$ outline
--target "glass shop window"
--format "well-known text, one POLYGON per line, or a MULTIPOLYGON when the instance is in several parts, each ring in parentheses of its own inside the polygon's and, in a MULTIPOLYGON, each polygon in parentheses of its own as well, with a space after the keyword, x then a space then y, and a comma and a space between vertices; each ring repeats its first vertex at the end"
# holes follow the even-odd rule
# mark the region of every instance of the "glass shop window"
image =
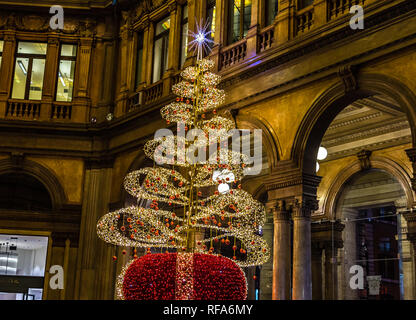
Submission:
POLYGON ((44 73, 46 57, 47 45, 46 43, 25 42, 19 42, 16 56, 14 76, 13 80, 12 99, 41 100, 42 96, 44 73))
POLYGON ((170 24, 170 19, 169 17, 160 21, 156 24, 155 33, 154 47, 153 62, 153 73, 152 82, 154 83, 162 79, 163 74, 168 68, 168 51, 170 24))
POLYGON ((42 300, 48 244, 48 237, 42 236, 28 236, 18 235, 0 234, 0 300, 42 300))
POLYGON ((76 59, 77 53, 77 45, 67 44, 62 44, 61 47, 58 72, 57 76, 56 97, 56 101, 67 102, 71 102, 73 96, 74 80, 76 59))

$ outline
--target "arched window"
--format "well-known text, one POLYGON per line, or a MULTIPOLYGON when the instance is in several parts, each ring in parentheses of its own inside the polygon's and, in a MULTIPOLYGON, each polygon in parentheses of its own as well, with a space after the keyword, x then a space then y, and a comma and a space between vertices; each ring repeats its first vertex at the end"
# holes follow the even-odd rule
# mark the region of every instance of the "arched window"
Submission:
POLYGON ((252 4, 251 0, 228 0, 228 44, 235 42, 240 40, 246 36, 250 26, 251 22, 251 8, 252 4))
POLYGON ((52 203, 50 195, 48 191, 42 183, 30 175, 18 173, 8 173, 0 176, 0 209, 17 210, 52 210, 52 203))

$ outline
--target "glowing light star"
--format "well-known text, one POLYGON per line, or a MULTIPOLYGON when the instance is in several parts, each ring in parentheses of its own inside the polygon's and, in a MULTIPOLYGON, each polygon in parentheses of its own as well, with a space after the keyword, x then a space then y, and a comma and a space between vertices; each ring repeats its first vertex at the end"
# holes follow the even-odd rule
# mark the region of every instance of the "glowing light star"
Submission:
POLYGON ((196 33, 191 31, 188 32, 188 35, 193 38, 193 40, 189 42, 190 49, 191 49, 197 52, 197 59, 202 59, 203 57, 203 52, 207 53, 211 50, 211 46, 214 42, 214 41, 210 39, 211 30, 207 31, 210 25, 208 20, 205 24, 206 25, 199 24, 196 21, 196 27, 197 31, 196 33))

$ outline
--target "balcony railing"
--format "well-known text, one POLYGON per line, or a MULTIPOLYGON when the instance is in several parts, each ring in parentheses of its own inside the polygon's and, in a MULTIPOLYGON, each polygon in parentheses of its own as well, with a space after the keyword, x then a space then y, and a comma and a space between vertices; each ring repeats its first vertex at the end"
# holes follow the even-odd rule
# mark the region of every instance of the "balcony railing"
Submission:
POLYGON ((160 81, 156 83, 147 88, 143 91, 143 102, 144 104, 148 104, 153 102, 162 97, 163 93, 163 81, 160 81))
POLYGON ((51 113, 51 119, 64 120, 70 120, 72 115, 72 104, 67 102, 54 102, 52 106, 51 113))
POLYGON ((328 0, 328 14, 329 20, 335 19, 339 16, 349 13, 351 7, 355 5, 364 5, 365 1, 366 0, 328 0))
POLYGON ((310 30, 313 24, 314 14, 314 10, 313 6, 309 6, 299 11, 296 15, 296 34, 302 34, 310 30))
POLYGON ((230 67, 237 64, 243 60, 245 58, 247 50, 247 46, 246 39, 244 39, 237 42, 235 43, 230 46, 223 48, 220 53, 220 64, 219 69, 222 69, 230 67))
POLYGON ((261 31, 258 36, 258 40, 259 44, 258 43, 259 52, 262 52, 268 49, 272 46, 274 38, 274 25, 270 25, 262 30, 261 31))
POLYGON ((41 103, 37 101, 21 100, 9 100, 6 108, 6 112, 5 116, 8 117, 18 118, 25 119, 38 119, 40 115, 41 103))

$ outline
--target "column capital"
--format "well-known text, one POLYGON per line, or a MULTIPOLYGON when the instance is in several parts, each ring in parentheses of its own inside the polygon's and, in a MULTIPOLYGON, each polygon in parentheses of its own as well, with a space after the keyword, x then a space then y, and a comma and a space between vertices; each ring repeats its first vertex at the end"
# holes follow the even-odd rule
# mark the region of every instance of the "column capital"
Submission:
POLYGON ((290 208, 286 205, 286 201, 284 200, 278 200, 275 207, 273 208, 272 209, 273 216, 274 222, 281 221, 289 221, 290 219, 290 208))
POLYGON ((303 197, 297 197, 294 199, 293 208, 293 217, 296 218, 310 218, 312 211, 318 210, 319 206, 319 201, 315 199, 306 199, 303 197))

